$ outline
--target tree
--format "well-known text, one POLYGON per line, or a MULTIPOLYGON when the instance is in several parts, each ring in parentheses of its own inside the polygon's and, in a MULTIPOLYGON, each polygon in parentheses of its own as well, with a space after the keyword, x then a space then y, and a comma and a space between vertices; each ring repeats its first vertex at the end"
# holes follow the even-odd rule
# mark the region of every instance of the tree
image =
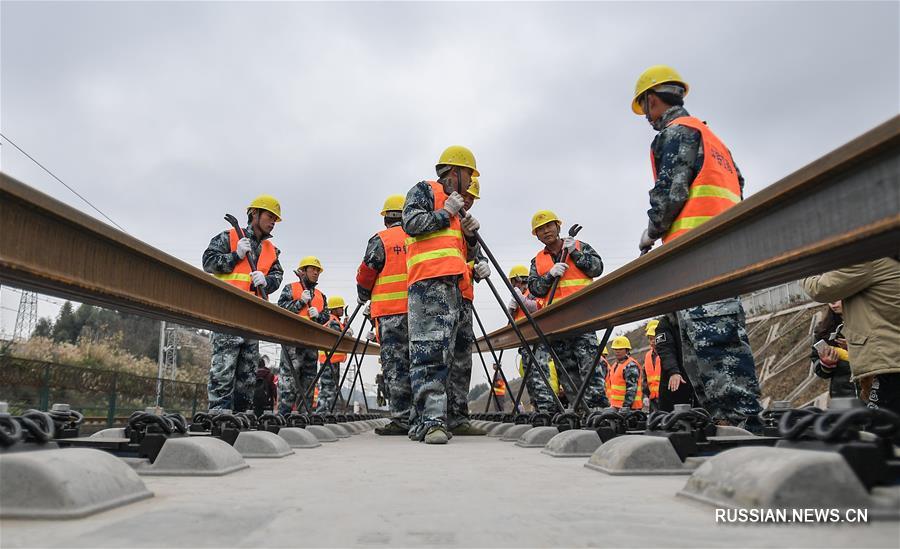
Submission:
POLYGON ((489 386, 485 383, 481 383, 471 388, 468 394, 468 400, 471 402, 476 400, 489 391, 489 386))
POLYGON ((47 338, 51 337, 53 329, 53 323, 48 317, 43 317, 38 320, 36 324, 35 329, 31 337, 43 337, 47 338))
POLYGON ((71 302, 66 301, 61 308, 52 330, 51 336, 54 341, 61 342, 75 343, 80 333, 80 327, 75 316, 71 302))

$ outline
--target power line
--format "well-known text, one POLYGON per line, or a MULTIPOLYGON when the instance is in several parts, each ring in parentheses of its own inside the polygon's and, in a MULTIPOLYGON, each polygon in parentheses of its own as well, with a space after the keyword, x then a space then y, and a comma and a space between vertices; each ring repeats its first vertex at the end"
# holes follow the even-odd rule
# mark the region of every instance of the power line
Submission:
POLYGON ((2 133, 0 133, 0 137, 1 137, 12 145, 24 155, 42 169, 48 174, 55 179, 83 201, 117 228, 127 233, 127 231, 80 194, 73 188, 64 182, 52 172, 35 159, 2 133))

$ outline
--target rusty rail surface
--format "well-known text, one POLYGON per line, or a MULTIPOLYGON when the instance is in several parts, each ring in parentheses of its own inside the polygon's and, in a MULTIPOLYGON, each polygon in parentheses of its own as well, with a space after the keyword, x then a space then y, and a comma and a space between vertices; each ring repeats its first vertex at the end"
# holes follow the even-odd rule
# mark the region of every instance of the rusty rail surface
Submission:
MULTIPOLYGON (((188 264, 107 225, 0 172, 0 281, 5 284, 115 309, 192 326, 290 345, 301 345, 329 349, 337 338, 336 332, 237 289, 188 264)), ((348 354, 353 348, 353 338, 345 338, 337 350, 348 354)), ((378 347, 370 344, 368 354, 378 354, 378 347)))
MULTIPOLYGON (((598 330, 757 290, 855 263, 897 254, 900 249, 900 115, 895 117, 757 193, 702 226, 599 279, 585 289, 538 312, 534 318, 549 336, 598 330)), ((520 346, 512 329, 507 326, 488 334, 495 348, 507 349, 520 346)), ((533 329, 522 320, 519 325, 529 343, 538 340, 533 329)))

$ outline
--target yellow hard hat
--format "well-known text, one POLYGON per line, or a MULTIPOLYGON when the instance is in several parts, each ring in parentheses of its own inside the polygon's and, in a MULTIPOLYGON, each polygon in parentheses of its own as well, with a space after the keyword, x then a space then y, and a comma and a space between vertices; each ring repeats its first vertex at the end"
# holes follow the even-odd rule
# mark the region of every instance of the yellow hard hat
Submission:
POLYGON ((529 270, 526 266, 522 265, 515 265, 510 269, 508 277, 510 279, 521 277, 529 277, 529 270))
POLYGON ((473 176, 471 179, 471 183, 466 192, 472 196, 476 199, 480 199, 480 185, 479 180, 477 176, 473 176))
POLYGON ((327 305, 329 309, 344 308, 346 305, 344 299, 340 296, 329 296, 327 300, 327 305))
POLYGON ((405 196, 399 194, 395 194, 387 197, 385 201, 380 215, 384 216, 389 211, 402 211, 404 207, 405 203, 405 196))
POLYGON ((323 271, 324 271, 322 264, 319 259, 315 256, 306 256, 300 260, 298 267, 298 271, 302 269, 309 266, 313 266, 318 268, 323 271))
POLYGON ((271 195, 263 194, 256 197, 247 208, 248 210, 256 208, 262 209, 270 212, 277 217, 276 221, 281 221, 281 210, 279 201, 271 195))
POLYGON ((655 337, 656 333, 656 329, 660 321, 657 319, 651 319, 647 324, 645 330, 645 334, 649 337, 655 337))
POLYGON ((684 95, 687 95, 689 88, 687 84, 676 70, 666 65, 654 65, 645 70, 639 77, 635 85, 635 90, 631 106, 634 113, 640 115, 645 114, 643 110, 638 102, 638 98, 647 91, 661 84, 670 83, 674 83, 684 87, 684 95))
POLYGON ((613 340, 610 346, 613 350, 620 349, 626 349, 631 350, 631 345, 630 340, 625 336, 616 336, 613 340))
POLYGON ((540 210, 533 215, 531 223, 532 230, 532 234, 536 234, 536 229, 550 222, 555 221, 561 224, 560 218, 553 212, 549 210, 540 210))
POLYGON ((473 176, 481 176, 476 167, 476 161, 473 153, 466 147, 458 145, 452 145, 444 150, 439 159, 436 165, 437 168, 443 165, 467 167, 473 170, 473 176))

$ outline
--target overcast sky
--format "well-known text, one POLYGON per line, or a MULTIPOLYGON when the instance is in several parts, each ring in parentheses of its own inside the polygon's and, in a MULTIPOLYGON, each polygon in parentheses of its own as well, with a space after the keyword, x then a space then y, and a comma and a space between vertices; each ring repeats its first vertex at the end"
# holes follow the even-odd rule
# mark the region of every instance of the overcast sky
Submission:
MULTIPOLYGON (((132 235, 197 267, 209 239, 224 228, 223 213, 240 214, 255 194, 270 193, 281 199, 284 220, 273 233, 290 283, 299 257, 315 253, 325 263, 322 290, 353 299, 354 274, 369 237, 381 227, 380 207, 387 194, 404 193, 417 181, 434 177, 433 165, 444 146, 461 143, 474 150, 482 176, 482 199, 472 212, 481 222, 483 236, 505 267, 528 262, 540 248, 528 226, 534 210, 548 208, 585 227, 580 236, 602 254, 608 274, 636 257, 639 235, 646 225, 647 191, 652 184, 647 153, 654 131, 629 109, 636 78, 649 64, 673 65, 691 85, 686 107, 708 123, 732 150, 752 194, 899 112, 898 2, 713 3, 25 3, 2 1, 0 108, 1 131, 85 196, 132 235)), ((0 150, 3 171, 91 215, 97 214, 4 141, 0 150)), ((503 316, 487 288, 477 288, 475 304, 490 329, 502 325, 503 316)), ((2 290, 2 331, 12 332, 19 293, 2 290)), ((41 315, 55 315, 56 305, 42 300, 41 315)))

